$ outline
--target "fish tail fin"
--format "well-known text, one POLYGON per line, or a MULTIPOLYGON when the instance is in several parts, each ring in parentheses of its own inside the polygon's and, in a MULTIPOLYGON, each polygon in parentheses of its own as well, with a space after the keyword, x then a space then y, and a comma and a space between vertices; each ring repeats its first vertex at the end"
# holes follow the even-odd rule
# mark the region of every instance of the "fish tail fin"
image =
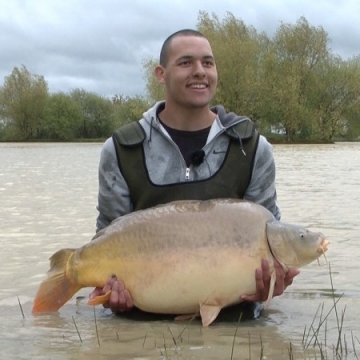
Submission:
POLYGON ((72 282, 66 274, 66 265, 70 256, 77 250, 73 249, 64 249, 55 253, 50 259, 50 269, 48 273, 48 277, 41 283, 34 300, 32 312, 34 314, 49 312, 55 312, 62 306, 78 291, 83 287, 72 282))

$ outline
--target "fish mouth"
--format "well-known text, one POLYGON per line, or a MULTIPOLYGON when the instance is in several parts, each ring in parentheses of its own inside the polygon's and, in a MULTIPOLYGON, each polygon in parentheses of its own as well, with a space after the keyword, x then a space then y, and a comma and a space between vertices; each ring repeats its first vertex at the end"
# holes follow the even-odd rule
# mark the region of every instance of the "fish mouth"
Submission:
POLYGON ((323 254, 328 250, 328 246, 330 243, 327 239, 323 239, 317 250, 317 252, 323 254))

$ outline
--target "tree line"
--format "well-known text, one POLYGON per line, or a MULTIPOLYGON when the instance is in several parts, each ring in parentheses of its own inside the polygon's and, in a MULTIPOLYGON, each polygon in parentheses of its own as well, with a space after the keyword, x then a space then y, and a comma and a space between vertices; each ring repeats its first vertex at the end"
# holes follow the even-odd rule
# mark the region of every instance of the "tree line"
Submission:
MULTIPOLYGON (((256 124, 259 130, 270 137, 278 136, 286 141, 312 141, 327 142, 336 139, 352 140, 360 138, 360 55, 346 60, 331 52, 329 36, 322 27, 312 27, 303 16, 294 24, 281 23, 274 35, 270 38, 265 32, 259 32, 230 13, 221 21, 216 15, 200 11, 196 28, 210 39, 216 61, 219 75, 218 89, 212 104, 223 104, 227 110, 250 117, 256 124)), ((68 93, 49 93, 47 83, 43 76, 31 74, 25 66, 15 67, 10 75, 5 77, 4 84, 0 89, 0 141, 54 140, 61 141, 80 139, 102 139, 108 137, 119 126, 141 118, 143 112, 156 101, 164 98, 164 90, 154 76, 153 70, 158 61, 149 57, 143 61, 146 95, 130 97, 116 94, 111 99, 80 89, 75 89, 68 93)))
POLYGON ((10 75, 5 78, 4 85, 0 90, 0 141, 64 141, 98 139, 103 139, 109 136, 114 130, 122 125, 140 118, 143 112, 148 106, 148 102, 140 96, 130 97, 115 95, 110 99, 92 92, 88 92, 83 89, 75 89, 68 93, 60 92, 49 94, 47 83, 43 76, 31 74, 26 67, 19 68, 15 67, 10 75))

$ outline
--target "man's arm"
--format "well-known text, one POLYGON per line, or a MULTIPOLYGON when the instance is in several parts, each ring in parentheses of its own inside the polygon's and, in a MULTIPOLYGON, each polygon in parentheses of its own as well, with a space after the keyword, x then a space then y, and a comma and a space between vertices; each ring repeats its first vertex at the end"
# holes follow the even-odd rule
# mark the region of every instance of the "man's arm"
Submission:
POLYGON ((98 175, 99 186, 98 197, 98 202, 97 209, 99 212, 96 223, 96 229, 98 231, 107 226, 115 219, 132 211, 130 196, 128 187, 120 171, 112 138, 109 138, 104 144, 101 152, 98 175))
POLYGON ((272 147, 263 136, 260 136, 258 146, 255 157, 251 180, 249 185, 244 195, 244 199, 261 205, 268 209, 275 217, 275 218, 279 220, 281 216, 280 210, 276 203, 277 198, 275 180, 276 170, 272 147))
MULTIPOLYGON (((112 138, 109 138, 104 144, 101 152, 98 175, 99 179, 98 205, 97 209, 99 212, 96 223, 96 230, 98 231, 106 227, 115 219, 132 211, 132 207, 128 187, 120 171, 112 138)), ((90 293, 89 298, 92 299, 98 296, 103 295, 111 289, 111 293, 109 303, 104 305, 105 308, 110 308, 114 313, 126 311, 130 310, 133 306, 133 304, 130 293, 125 288, 124 283, 113 275, 108 281, 103 288, 96 288, 90 293)))

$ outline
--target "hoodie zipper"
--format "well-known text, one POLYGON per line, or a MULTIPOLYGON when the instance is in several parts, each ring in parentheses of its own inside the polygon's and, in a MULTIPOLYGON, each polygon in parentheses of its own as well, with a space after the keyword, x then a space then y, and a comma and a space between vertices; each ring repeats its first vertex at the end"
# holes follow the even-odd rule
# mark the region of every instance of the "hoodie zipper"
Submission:
MULTIPOLYGON (((174 141, 170 138, 164 134, 162 134, 174 147, 175 145, 175 147, 179 153, 183 163, 186 165, 185 161, 178 147, 174 141)), ((190 180, 190 174, 191 168, 186 166, 185 171, 185 180, 188 181, 190 180)), ((224 132, 227 130, 225 128, 224 130, 217 134, 216 135, 210 142, 203 147, 205 148, 218 137, 224 132)), ((152 124, 149 126, 152 127, 152 124)))
POLYGON ((187 167, 184 159, 180 150, 177 145, 172 139, 164 134, 160 131, 165 138, 176 148, 180 156, 182 163, 185 164, 185 180, 187 180, 187 182, 190 178, 190 167, 187 167))

